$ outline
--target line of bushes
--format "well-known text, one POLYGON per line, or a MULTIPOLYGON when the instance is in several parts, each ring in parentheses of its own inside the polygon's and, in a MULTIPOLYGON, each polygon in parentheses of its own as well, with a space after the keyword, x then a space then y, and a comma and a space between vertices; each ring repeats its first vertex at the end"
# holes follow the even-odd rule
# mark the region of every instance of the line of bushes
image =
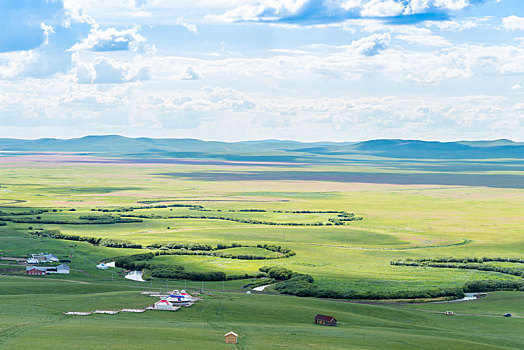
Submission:
POLYGON ((389 299, 409 299, 426 298, 451 297, 459 299, 464 297, 464 291, 461 287, 453 288, 440 288, 424 290, 407 290, 385 291, 361 291, 349 290, 343 291, 327 290, 319 288, 313 284, 309 283, 305 280, 298 278, 276 284, 275 289, 284 294, 297 295, 295 296, 341 299, 362 299, 366 300, 389 299))
POLYGON ((172 250, 161 250, 155 251, 155 256, 166 255, 197 255, 212 256, 222 258, 234 259, 249 260, 265 260, 286 258, 296 253, 293 252, 288 255, 270 256, 259 255, 253 254, 245 254, 223 253, 218 250, 206 250, 202 251, 182 249, 178 250, 172 250))
MULTIPOLYGON (((49 212, 49 210, 45 209, 31 209, 30 211, 20 212, 9 212, 11 213, 4 212, 0 210, 0 216, 11 216, 30 215, 38 215, 49 212)), ((56 208, 54 211, 56 212, 56 208)))
POLYGON ((126 217, 133 217, 147 219, 199 219, 220 220, 236 222, 257 225, 284 226, 322 226, 326 225, 322 222, 307 223, 287 222, 278 222, 266 221, 251 219, 247 219, 235 218, 220 216, 198 215, 175 215, 171 216, 149 215, 135 215, 127 214, 121 216, 126 217))
POLYGON ((397 260, 395 261, 391 261, 389 265, 402 266, 417 266, 439 268, 445 268, 464 269, 484 271, 495 272, 521 277, 524 277, 524 268, 507 267, 497 266, 488 264, 480 263, 437 263, 425 261, 409 261, 397 260))
POLYGON ((197 281, 220 281, 253 278, 259 277, 259 275, 246 274, 236 275, 226 275, 226 273, 221 271, 201 272, 191 272, 185 271, 184 266, 174 265, 150 264, 146 269, 146 276, 149 275, 152 277, 158 278, 179 279, 197 281))
POLYGON ((352 290, 342 291, 328 290, 320 288, 314 284, 314 280, 312 276, 304 274, 296 273, 288 269, 277 267, 263 267, 259 270, 266 273, 269 277, 279 281, 275 286, 275 290, 283 294, 294 295, 302 297, 311 297, 341 299, 403 299, 424 298, 451 297, 462 298, 465 291, 461 288, 442 288, 418 291, 401 290, 397 291, 358 291, 352 290))
POLYGON ((226 244, 218 244, 214 247, 210 245, 204 244, 170 243, 156 243, 146 246, 150 249, 156 249, 160 250, 154 253, 157 255, 201 255, 214 256, 224 258, 250 260, 261 260, 287 258, 297 254, 292 250, 278 245, 258 244, 256 247, 281 254, 276 256, 269 256, 253 254, 243 254, 225 253, 219 252, 222 250, 240 247, 254 247, 249 245, 243 245, 238 243, 226 244))
POLYGON ((147 248, 152 249, 168 250, 173 249, 183 249, 193 251, 210 251, 215 249, 211 246, 212 245, 195 243, 191 244, 170 242, 172 243, 154 243, 147 246, 147 248))
POLYGON ((283 256, 280 257, 288 257, 296 255, 296 254, 293 250, 278 245, 258 244, 257 243, 257 247, 260 248, 275 252, 281 253, 283 256))
POLYGON ((141 222, 144 220, 138 219, 123 218, 119 216, 107 215, 85 215, 83 216, 79 216, 79 220, 84 220, 90 222, 88 223, 101 224, 106 224, 127 223, 134 223, 141 222))
MULTIPOLYGON (((106 212, 130 212, 135 210, 146 209, 153 209, 176 208, 188 208, 194 210, 200 210, 205 208, 199 205, 183 204, 171 204, 169 205, 159 205, 137 206, 126 207, 112 208, 101 208, 91 209, 91 211, 106 212)), ((139 201, 138 203, 148 204, 149 202, 153 203, 158 201, 139 201)))
POLYGON ((445 263, 449 262, 468 263, 498 262, 524 263, 524 258, 506 257, 468 257, 464 258, 446 257, 439 257, 435 258, 428 258, 412 259, 408 258, 403 261, 412 262, 412 261, 419 262, 426 262, 445 263))
POLYGON ((307 214, 326 213, 332 213, 334 214, 339 213, 346 213, 342 211, 335 211, 331 210, 327 211, 317 210, 299 210, 289 211, 275 210, 272 212, 277 213, 284 213, 303 214, 307 214))
POLYGON ((275 286, 275 290, 283 294, 295 295, 302 297, 311 297, 341 299, 408 299, 425 298, 452 297, 458 299, 463 298, 465 292, 482 292, 502 290, 513 290, 524 291, 524 281, 503 281, 495 280, 475 281, 467 282, 463 287, 447 288, 438 288, 423 290, 372 291, 357 291, 353 290, 339 291, 322 289, 315 285, 312 277, 308 275, 300 274, 284 268, 274 267, 262 267, 261 271, 267 273, 269 277, 279 281, 275 286))
POLYGON ((482 281, 471 281, 466 283, 462 289, 466 292, 484 292, 504 290, 515 291, 524 291, 524 281, 514 280, 484 280, 482 281))
POLYGON ((82 216, 78 219, 82 221, 74 220, 58 220, 42 219, 39 215, 35 218, 16 218, 0 217, 0 221, 10 221, 16 223, 27 223, 50 224, 80 225, 99 224, 106 224, 129 223, 136 223, 144 221, 139 219, 133 219, 117 217, 96 219, 82 219, 82 216))
POLYGON ((141 270, 145 268, 149 264, 144 261, 148 261, 154 258, 154 254, 150 253, 145 253, 143 254, 137 254, 126 256, 119 257, 115 259, 115 266, 129 270, 141 270))
MULTIPOLYGON (((239 247, 254 247, 237 243, 227 244, 217 244, 216 248, 207 244, 192 243, 194 244, 180 243, 156 243, 146 246, 147 249, 159 249, 154 253, 156 256, 163 255, 201 255, 214 256, 222 258, 249 260, 261 260, 287 258, 297 254, 291 249, 275 245, 258 244, 257 247, 282 254, 278 256, 267 256, 252 254, 243 254, 221 253, 220 250, 239 247)), ((58 230, 51 230, 35 229, 29 233, 35 236, 74 241, 80 241, 107 247, 120 248, 143 249, 142 245, 116 239, 82 236, 71 234, 65 234, 58 230)), ((28 229, 32 230, 32 226, 28 229)))
POLYGON ((36 230, 29 233, 33 235, 40 237, 46 237, 56 239, 60 239, 72 241, 76 241, 87 242, 96 245, 107 247, 119 248, 123 248, 142 249, 142 245, 128 242, 116 239, 91 237, 68 234, 63 233, 58 230, 36 230))

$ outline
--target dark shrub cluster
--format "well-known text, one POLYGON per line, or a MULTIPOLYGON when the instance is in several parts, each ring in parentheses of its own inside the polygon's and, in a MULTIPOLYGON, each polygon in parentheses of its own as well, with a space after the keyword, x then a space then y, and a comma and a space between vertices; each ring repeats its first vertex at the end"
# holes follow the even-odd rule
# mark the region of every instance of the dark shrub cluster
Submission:
POLYGON ((150 249, 156 249, 160 250, 154 253, 157 255, 201 255, 214 256, 224 258, 248 260, 260 260, 286 258, 296 255, 294 251, 288 248, 282 247, 277 245, 259 244, 255 247, 282 254, 277 256, 269 256, 253 254, 245 254, 221 252, 221 250, 240 247, 254 247, 237 243, 225 244, 219 244, 215 247, 205 244, 170 243, 154 243, 146 247, 150 249))
POLYGON ((463 288, 465 292, 483 292, 503 290, 516 291, 524 291, 524 281, 511 281, 505 280, 507 281, 493 280, 486 280, 482 281, 472 281, 465 284, 463 288))
POLYGON ((149 264, 143 261, 147 261, 153 259, 154 254, 150 253, 146 253, 144 254, 138 254, 120 257, 115 259, 115 266, 118 267, 130 270, 141 270, 145 268, 149 264))
MULTIPOLYGON (((101 208, 91 209, 91 211, 108 212, 131 212, 135 210, 146 209, 160 209, 180 207, 181 208, 188 208, 194 210, 200 210, 205 208, 199 205, 181 204, 172 204, 170 205, 158 205, 136 206, 127 207, 109 208, 101 208)), ((139 201, 138 203, 146 204, 150 203, 154 203, 158 201, 139 201)))
POLYGON ((524 263, 524 258, 506 257, 468 257, 464 258, 448 257, 438 257, 436 258, 404 259, 404 261, 428 262, 443 263, 453 262, 462 263, 473 263, 494 262, 503 262, 520 263, 524 263))
POLYGON ((106 224, 129 223, 133 223, 142 222, 142 219, 126 218, 106 216, 82 216, 77 220, 64 220, 44 219, 43 220, 41 216, 37 216, 36 219, 32 218, 24 218, 0 217, 0 221, 10 221, 16 223, 28 223, 51 224, 80 225, 93 224, 106 224))
MULTIPOLYGON (((15 216, 34 215, 38 215, 49 212, 49 210, 45 209, 32 209, 28 211, 18 212, 12 212, 8 213, 6 212, 0 211, 0 216, 15 216)), ((56 208, 52 211, 56 212, 56 208)))
POLYGON ((104 238, 89 237, 76 235, 68 234, 63 233, 58 230, 37 230, 29 233, 35 236, 52 238, 55 239, 62 239, 72 241, 77 241, 86 242, 90 243, 94 245, 98 245, 107 247, 122 248, 129 248, 140 249, 143 247, 139 244, 136 244, 116 239, 104 238))
POLYGON ((520 277, 524 277, 524 269, 515 267, 505 267, 486 264, 483 261, 496 261, 515 262, 519 263, 523 262, 523 259, 517 258, 491 258, 488 260, 484 260, 484 258, 465 258, 461 259, 455 258, 425 258, 416 260, 408 259, 391 261, 389 264, 399 266, 417 266, 439 268, 448 268, 463 269, 496 272, 520 277), (494 260, 499 259, 501 260, 494 260), (455 261, 457 262, 450 262, 455 261))
POLYGON ((277 252, 283 254, 282 258, 283 257, 288 257, 296 255, 296 253, 292 250, 291 249, 276 245, 261 244, 257 244, 257 248, 262 248, 270 251, 277 252))
POLYGON ((126 217, 131 217, 147 219, 199 219, 220 220, 236 222, 250 224, 259 225, 282 226, 322 226, 325 224, 321 222, 310 223, 288 222, 277 222, 267 221, 252 219, 234 218, 222 216, 202 215, 176 215, 164 216, 151 214, 149 215, 135 215, 127 214, 121 216, 126 217))
POLYGON ((184 267, 176 265, 171 265, 149 264, 146 268, 148 269, 152 277, 161 278, 179 279, 183 279, 197 281, 222 281, 226 280, 226 274, 220 271, 206 272, 189 272, 185 271, 184 267))

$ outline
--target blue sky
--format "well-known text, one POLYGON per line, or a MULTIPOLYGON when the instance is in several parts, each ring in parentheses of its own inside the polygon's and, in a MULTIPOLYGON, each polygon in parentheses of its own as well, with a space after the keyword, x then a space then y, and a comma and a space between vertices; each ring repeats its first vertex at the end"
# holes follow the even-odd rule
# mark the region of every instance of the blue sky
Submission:
POLYGON ((69 138, 92 134, 120 134, 128 136, 181 137, 231 141, 274 138, 278 139, 350 141, 380 138, 443 140, 508 138, 524 142, 524 0, 202 0, 193 2, 174 0, 0 0, 0 137, 30 138, 49 137, 69 138))

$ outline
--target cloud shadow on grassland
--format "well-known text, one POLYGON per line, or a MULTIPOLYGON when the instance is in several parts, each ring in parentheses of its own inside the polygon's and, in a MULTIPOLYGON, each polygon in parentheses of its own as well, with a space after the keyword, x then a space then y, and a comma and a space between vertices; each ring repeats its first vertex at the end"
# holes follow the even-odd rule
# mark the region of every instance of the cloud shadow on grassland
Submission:
POLYGON ((412 173, 408 174, 388 173, 356 172, 328 171, 324 172, 308 171, 251 171, 249 172, 196 172, 164 173, 154 174, 158 175, 177 178, 185 178, 193 180, 212 181, 280 181, 284 180, 295 181, 324 181, 348 183, 364 183, 410 185, 434 185, 469 186, 480 186, 500 188, 524 188, 524 176, 519 175, 499 174, 461 174, 439 173, 412 173))

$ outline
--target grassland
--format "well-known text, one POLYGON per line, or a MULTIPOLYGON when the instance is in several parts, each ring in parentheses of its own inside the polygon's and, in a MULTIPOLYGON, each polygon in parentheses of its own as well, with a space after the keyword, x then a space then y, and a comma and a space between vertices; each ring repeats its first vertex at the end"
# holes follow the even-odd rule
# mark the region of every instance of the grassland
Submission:
MULTIPOLYGON (((193 308, 168 315, 154 314, 103 316, 81 319, 65 317, 60 313, 74 307, 82 309, 141 305, 150 301, 139 296, 135 289, 164 288, 165 281, 156 280, 141 286, 124 281, 114 270, 100 271, 94 267, 101 260, 148 251, 150 249, 120 249, 96 246, 86 243, 35 237, 29 233, 37 227, 81 236, 118 239, 146 246, 154 243, 221 244, 237 243, 250 247, 230 248, 229 252, 277 255, 254 247, 258 244, 273 244, 292 249, 297 255, 279 259, 253 260, 228 259, 215 256, 168 255, 154 258, 154 263, 181 265, 188 271, 204 272, 223 271, 227 274, 256 273, 261 266, 279 266, 313 276, 318 287, 331 290, 382 291, 415 290, 458 287, 469 281, 496 280, 522 280, 518 277, 493 272, 389 265, 391 260, 436 257, 521 257, 524 250, 523 212, 524 192, 517 184, 524 178, 521 170, 475 170, 450 163, 449 167, 399 163, 381 164, 272 166, 252 165, 107 163, 55 162, 22 162, 11 156, 13 161, 0 169, 0 209, 5 217, 29 219, 41 223, 19 223, 8 221, 6 226, 0 226, 0 257, 19 257, 41 251, 50 251, 62 258, 72 258, 71 276, 58 276, 51 279, 0 276, 1 311, 7 317, 0 320, 0 345, 9 348, 27 347, 38 334, 42 348, 51 347, 53 334, 59 330, 76 336, 59 339, 66 349, 87 342, 94 348, 107 345, 110 326, 112 338, 111 348, 187 346, 198 336, 198 346, 220 348, 223 334, 232 329, 244 335, 240 348, 286 348, 321 347, 325 338, 332 348, 360 347, 365 348, 442 348, 515 348, 523 339, 516 330, 523 325, 520 319, 508 320, 474 316, 447 318, 433 312, 448 308, 446 304, 405 305, 364 305, 272 295, 248 295, 232 293, 251 281, 206 282, 206 288, 215 290, 214 295, 193 308), (83 223, 78 224, 44 223, 51 221, 80 221, 81 215, 140 215, 142 222, 106 224, 83 223), (354 213, 364 219, 339 226, 327 225, 335 213, 298 213, 294 211, 330 211, 354 213), (318 312, 336 315, 343 323, 335 330, 311 325, 311 318, 318 312), (123 208, 174 204, 201 205, 206 211, 198 211, 185 207, 137 209, 131 212, 114 212, 123 208), (22 303, 29 293, 29 306, 21 306, 24 312, 16 313, 15 306, 22 303), (232 218, 238 221, 189 217, 194 215, 232 218), (240 220, 252 220, 279 223, 283 225, 252 224, 240 220), (5 215, 39 209, 49 211, 24 215, 5 215), (285 223, 298 223, 305 226, 290 226, 285 223), (134 335, 141 340, 128 341, 134 335), (306 226, 320 222, 323 226, 306 226)), ((479 301, 460 304, 465 313, 481 314, 521 313, 522 293, 496 292, 479 301), (480 309, 465 310, 471 305, 481 305, 480 309)), ((2 261, 0 271, 12 272, 14 264, 2 261)), ((184 287, 200 288, 199 282, 185 282, 184 287)))
POLYGON ((69 348, 96 349, 102 347, 114 349, 166 349, 170 348, 225 349, 234 347, 223 343, 223 335, 232 329, 240 335, 238 349, 262 349, 345 348, 440 349, 444 347, 452 349, 516 349, 523 340, 521 332, 524 320, 519 318, 506 319, 499 316, 510 309, 518 315, 524 314, 522 293, 496 292, 481 300, 452 305, 453 309, 471 315, 448 317, 435 312, 447 310, 452 306, 443 304, 405 305, 373 305, 348 303, 280 296, 213 292, 191 308, 179 310, 175 313, 148 311, 142 314, 95 315, 83 317, 61 315, 65 311, 91 311, 95 309, 119 309, 125 307, 144 307, 152 302, 151 298, 142 296, 131 286, 116 286, 110 283, 54 281, 31 278, 3 277, 0 304, 2 315, 0 322, 0 343, 3 349, 19 349, 38 345, 41 349, 69 348), (316 313, 336 315, 340 325, 335 328, 316 326, 312 321, 316 313), (500 317, 485 317, 493 314, 500 317))

